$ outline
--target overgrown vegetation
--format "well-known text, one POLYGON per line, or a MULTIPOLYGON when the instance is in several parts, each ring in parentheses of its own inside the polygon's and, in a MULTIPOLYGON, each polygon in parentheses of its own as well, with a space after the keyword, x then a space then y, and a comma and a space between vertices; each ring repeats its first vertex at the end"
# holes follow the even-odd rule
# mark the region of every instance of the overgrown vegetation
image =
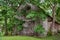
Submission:
MULTIPOLYGON (((0 35, 3 35, 3 36, 6 35, 7 36, 7 35, 22 35, 23 33, 26 35, 27 35, 29 32, 32 32, 30 34, 34 36, 34 33, 36 33, 36 32, 40 34, 43 34, 45 31, 47 31, 46 36, 48 34, 48 30, 47 29, 51 29, 52 30, 53 29, 54 30, 55 26, 55 24, 58 25, 58 27, 56 27, 56 31, 58 27, 60 28, 60 25, 59 24, 60 24, 60 0, 43 0, 43 1, 42 0, 0 0, 0 35), (52 25, 50 25, 51 28, 48 28, 50 26, 48 25, 49 23, 48 23, 48 20, 51 20, 47 18, 51 18, 53 20, 49 22, 52 22, 52 25), (43 28, 43 27, 45 27, 43 28), (47 19, 47 20, 46 19, 47 19), (57 24, 56 23, 57 23, 57 24), (33 25, 33 26, 32 26, 33 25), (48 27, 47 27, 48 26, 48 27), (25 33, 24 32, 25 32, 25 33)), ((51 32, 51 33, 55 33, 55 31, 51 32)), ((58 31, 57 31, 58 34, 58 31)), ((35 38, 34 38, 35 39, 35 38)), ((39 40, 39 39, 38 39, 39 40)))
POLYGON ((43 34, 45 30, 44 29, 42 26, 43 25, 37 25, 34 30, 36 32, 40 34, 43 34))

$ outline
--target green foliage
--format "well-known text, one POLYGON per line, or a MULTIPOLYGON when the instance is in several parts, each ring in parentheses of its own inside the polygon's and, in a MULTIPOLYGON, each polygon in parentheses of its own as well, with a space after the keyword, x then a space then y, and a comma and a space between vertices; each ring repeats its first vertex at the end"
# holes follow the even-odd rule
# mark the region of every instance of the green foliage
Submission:
POLYGON ((22 24, 25 23, 21 20, 19 20, 15 18, 11 19, 9 20, 11 21, 7 20, 9 21, 7 25, 8 27, 7 26, 8 31, 12 31, 12 28, 16 27, 14 26, 17 25, 16 28, 18 31, 22 30, 23 28, 22 24))
POLYGON ((37 6, 41 5, 40 4, 40 0, 32 0, 34 1, 30 0, 31 3, 37 6))
POLYGON ((57 10, 56 15, 56 19, 59 24, 60 22, 60 6, 57 10))
MULTIPOLYGON (((5 20, 5 16, 7 19, 6 18, 7 24, 7 28, 8 30, 6 31, 12 31, 12 27, 13 29, 14 25, 17 25, 17 28, 15 28, 19 31, 23 29, 22 23, 23 25, 24 21, 16 19, 16 18, 13 17, 16 15, 18 15, 23 16, 21 15, 27 16, 25 17, 29 19, 30 17, 32 20, 36 20, 40 19, 44 20, 48 17, 45 15, 50 14, 48 15, 52 16, 52 12, 51 5, 56 3, 57 4, 56 7, 57 7, 58 3, 60 7, 60 0, 44 0, 44 2, 40 3, 41 0, 6 0, 8 1, 4 0, 0 0, 0 25, 4 25, 5 23, 4 24, 5 20), (26 10, 24 8, 21 12, 21 13, 18 14, 17 9, 21 4, 24 4, 24 6, 27 2, 31 3, 37 6, 40 10, 36 11, 31 10, 29 13, 26 13, 26 10), (49 12, 49 10, 50 10, 50 11, 49 12)), ((35 30, 35 32, 43 33, 44 32, 44 28, 42 27, 43 26, 38 24, 34 30, 35 30)), ((56 18, 59 23, 60 21, 60 17, 59 19, 60 15, 60 8, 58 8, 57 12, 56 10, 57 13, 56 18)), ((57 8, 56 8, 56 9, 57 9, 57 8)))
POLYGON ((34 11, 29 12, 31 13, 27 13, 29 14, 25 17, 27 18, 31 18, 35 17, 37 13, 34 11))
POLYGON ((17 28, 18 31, 20 31, 24 28, 23 27, 22 25, 18 25, 17 28))
POLYGON ((41 34, 42 32, 43 34, 45 30, 44 29, 42 25, 37 25, 34 29, 34 31, 41 34))
POLYGON ((39 12, 41 13, 37 15, 41 18, 39 19, 42 19, 43 21, 47 18, 46 14, 43 13, 43 12, 39 12))
POLYGON ((13 20, 15 20, 14 23, 14 24, 18 26, 16 27, 18 31, 21 31, 23 28, 22 23, 23 25, 24 21, 16 19, 13 20))
POLYGON ((4 32, 0 32, 0 37, 4 36, 4 32))
POLYGON ((38 16, 39 19, 45 20, 47 16, 46 16, 44 11, 42 9, 41 12, 32 11, 28 13, 29 14, 25 17, 27 18, 31 18, 32 20, 36 20, 38 16))

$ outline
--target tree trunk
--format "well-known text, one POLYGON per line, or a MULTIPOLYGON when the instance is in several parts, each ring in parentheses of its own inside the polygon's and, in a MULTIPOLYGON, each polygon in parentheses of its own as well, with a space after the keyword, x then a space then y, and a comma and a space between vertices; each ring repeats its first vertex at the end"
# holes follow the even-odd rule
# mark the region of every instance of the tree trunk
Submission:
POLYGON ((15 24, 12 30, 13 30, 12 34, 13 36, 18 35, 17 32, 17 24, 15 24))
POLYGON ((53 18, 52 25, 51 29, 52 27, 52 35, 54 35, 55 29, 55 24, 56 16, 55 18, 56 12, 55 13, 56 9, 56 5, 55 3, 52 7, 52 16, 53 18))
POLYGON ((5 35, 8 35, 7 24, 7 17, 5 15, 5 35))

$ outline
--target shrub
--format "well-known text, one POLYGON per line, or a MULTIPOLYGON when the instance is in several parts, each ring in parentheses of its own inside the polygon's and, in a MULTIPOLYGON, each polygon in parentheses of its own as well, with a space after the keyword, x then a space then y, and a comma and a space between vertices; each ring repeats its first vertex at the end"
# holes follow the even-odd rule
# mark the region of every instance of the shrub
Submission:
POLYGON ((40 34, 43 34, 45 30, 44 29, 42 25, 38 24, 34 29, 34 31, 40 34))

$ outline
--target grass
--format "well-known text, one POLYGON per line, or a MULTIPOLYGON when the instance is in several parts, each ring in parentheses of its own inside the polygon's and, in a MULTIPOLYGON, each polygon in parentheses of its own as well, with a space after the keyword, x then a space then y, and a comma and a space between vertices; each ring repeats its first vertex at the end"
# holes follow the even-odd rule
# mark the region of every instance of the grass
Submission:
POLYGON ((51 36, 43 38, 38 38, 34 37, 22 36, 8 36, 0 37, 0 40, 60 40, 60 35, 56 35, 58 36, 51 36))

